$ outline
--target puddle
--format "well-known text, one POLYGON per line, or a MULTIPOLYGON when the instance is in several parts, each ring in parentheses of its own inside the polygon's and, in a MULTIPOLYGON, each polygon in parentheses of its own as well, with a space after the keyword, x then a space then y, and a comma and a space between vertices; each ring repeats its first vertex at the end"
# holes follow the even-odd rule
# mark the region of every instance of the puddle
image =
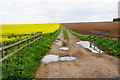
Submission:
POLYGON ((74 57, 62 57, 61 56, 60 61, 69 61, 76 60, 78 58, 74 57))
POLYGON ((81 42, 76 42, 76 44, 81 44, 81 42))
POLYGON ((67 47, 61 47, 60 50, 63 50, 66 51, 70 49, 67 47))
POLYGON ((54 55, 52 54, 50 55, 45 55, 41 61, 43 63, 47 63, 60 61, 70 61, 78 59, 75 57, 70 56, 72 57, 67 56, 65 57, 59 57, 58 55, 54 55))
POLYGON ((56 62, 59 61, 59 56, 57 55, 45 55, 41 62, 44 63, 56 62))
POLYGON ((62 41, 60 41, 54 44, 57 44, 55 45, 62 46, 62 41))
MULTIPOLYGON (((80 44, 82 47, 89 49, 91 52, 93 52, 93 53, 99 53, 98 51, 101 50, 96 45, 95 48, 96 50, 93 49, 93 48, 90 47, 90 42, 89 41, 79 41, 79 42, 76 42, 76 44, 80 44), (97 50, 97 51, 96 51, 97 50)), ((104 53, 102 50, 100 51, 100 53, 104 53)), ((91 46, 94 47, 93 43, 91 46)))

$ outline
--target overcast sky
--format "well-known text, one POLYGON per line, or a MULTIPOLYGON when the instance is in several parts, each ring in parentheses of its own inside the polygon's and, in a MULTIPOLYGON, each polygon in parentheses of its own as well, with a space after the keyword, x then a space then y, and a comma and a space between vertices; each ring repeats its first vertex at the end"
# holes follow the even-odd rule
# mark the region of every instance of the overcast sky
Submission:
POLYGON ((95 21, 93 22, 104 21, 112 21, 112 19, 118 17, 118 1, 120 0, 0 0, 0 24, 25 24, 32 23, 30 24, 47 23, 52 23, 69 22, 90 22, 95 21))

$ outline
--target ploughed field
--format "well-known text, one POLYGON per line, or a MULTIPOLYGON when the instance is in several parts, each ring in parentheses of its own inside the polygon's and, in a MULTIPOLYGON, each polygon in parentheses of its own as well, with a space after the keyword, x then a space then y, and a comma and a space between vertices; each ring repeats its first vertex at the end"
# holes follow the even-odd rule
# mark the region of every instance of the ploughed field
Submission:
POLYGON ((82 34, 89 35, 89 31, 94 30, 104 31, 108 31, 108 34, 117 35, 118 35, 118 22, 84 22, 82 23, 62 23, 63 25, 72 30, 78 33, 82 34))

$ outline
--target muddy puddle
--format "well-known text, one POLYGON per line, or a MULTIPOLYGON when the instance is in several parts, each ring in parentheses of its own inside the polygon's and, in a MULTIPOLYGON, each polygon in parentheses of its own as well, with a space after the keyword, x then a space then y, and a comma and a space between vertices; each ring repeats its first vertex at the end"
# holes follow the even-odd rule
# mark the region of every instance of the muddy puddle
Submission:
POLYGON ((62 41, 60 41, 54 44, 57 44, 55 45, 62 46, 62 41))
POLYGON ((59 55, 54 55, 50 54, 52 55, 45 55, 41 61, 43 63, 48 63, 61 61, 72 61, 78 59, 75 57, 69 56, 61 57, 57 56, 59 55))
POLYGON ((99 53, 98 51, 100 51, 100 54, 101 53, 105 53, 101 50, 96 46, 92 44, 91 46, 96 48, 95 49, 94 51, 94 49, 90 47, 90 43, 89 41, 78 41, 80 42, 76 42, 76 44, 80 45, 85 48, 89 49, 92 53, 99 53))
POLYGON ((60 47, 59 49, 64 51, 68 51, 69 49, 69 47, 60 47))
POLYGON ((62 57, 61 56, 60 61, 70 61, 78 59, 75 57, 70 56, 72 57, 62 57))

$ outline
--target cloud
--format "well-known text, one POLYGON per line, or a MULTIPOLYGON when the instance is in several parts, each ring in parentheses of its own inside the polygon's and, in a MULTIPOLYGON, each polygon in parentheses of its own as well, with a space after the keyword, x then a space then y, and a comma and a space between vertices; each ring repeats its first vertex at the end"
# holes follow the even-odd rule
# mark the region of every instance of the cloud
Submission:
POLYGON ((2 22, 0 22, 0 24, 15 24, 20 23, 18 24, 37 23, 54 23, 67 22, 90 21, 110 21, 114 18, 118 16, 118 1, 120 0, 0 0, 0 18, 2 22))

